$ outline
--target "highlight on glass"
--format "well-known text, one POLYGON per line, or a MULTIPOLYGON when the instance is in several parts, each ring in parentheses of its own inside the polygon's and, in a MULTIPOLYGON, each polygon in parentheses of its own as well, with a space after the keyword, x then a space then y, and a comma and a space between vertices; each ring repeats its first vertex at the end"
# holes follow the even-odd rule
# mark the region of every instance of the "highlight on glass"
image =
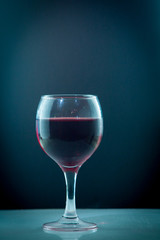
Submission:
POLYGON ((103 120, 101 107, 97 96, 93 95, 67 94, 60 95, 59 93, 55 95, 45 95, 41 97, 37 110, 36 121, 36 132, 39 144, 48 156, 56 162, 62 170, 64 174, 66 185, 66 207, 63 216, 56 222, 45 223, 43 226, 44 231, 82 231, 96 229, 97 227, 96 223, 91 223, 80 220, 76 212, 75 195, 76 181, 77 173, 84 162, 88 160, 98 147, 101 141, 103 132, 103 120))

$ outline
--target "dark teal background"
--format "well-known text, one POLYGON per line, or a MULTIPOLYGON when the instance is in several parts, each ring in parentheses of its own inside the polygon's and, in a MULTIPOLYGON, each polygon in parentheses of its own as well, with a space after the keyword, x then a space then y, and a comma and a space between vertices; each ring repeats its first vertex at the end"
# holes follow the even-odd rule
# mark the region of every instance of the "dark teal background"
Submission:
POLYGON ((19 208, 63 208, 65 201, 65 187, 63 174, 59 167, 42 151, 36 138, 35 129, 35 117, 40 96, 44 94, 63 93, 78 93, 98 95, 101 103, 104 119, 104 135, 101 145, 92 157, 84 164, 80 170, 77 182, 77 207, 110 208, 127 207, 140 208, 160 208, 159 186, 160 182, 160 97, 159 93, 160 87, 160 68, 159 64, 160 56, 160 4, 158 0, 148 1, 113 1, 39 1, 33 0, 9 1, 1 1, 0 13, 1 19, 1 85, 0 97, 1 103, 1 116, 0 120, 1 132, 0 144, 1 148, 0 165, 0 209, 19 208))

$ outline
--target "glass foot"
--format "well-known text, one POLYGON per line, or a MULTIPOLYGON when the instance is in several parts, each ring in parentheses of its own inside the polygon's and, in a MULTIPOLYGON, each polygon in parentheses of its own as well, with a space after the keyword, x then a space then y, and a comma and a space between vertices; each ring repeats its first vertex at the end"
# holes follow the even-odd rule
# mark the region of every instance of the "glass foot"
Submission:
POLYGON ((84 231, 97 229, 97 225, 93 223, 86 222, 79 219, 78 217, 74 218, 70 218, 62 217, 61 219, 55 222, 53 222, 47 223, 43 225, 43 229, 45 232, 54 231, 64 231, 68 232, 77 231, 84 231))

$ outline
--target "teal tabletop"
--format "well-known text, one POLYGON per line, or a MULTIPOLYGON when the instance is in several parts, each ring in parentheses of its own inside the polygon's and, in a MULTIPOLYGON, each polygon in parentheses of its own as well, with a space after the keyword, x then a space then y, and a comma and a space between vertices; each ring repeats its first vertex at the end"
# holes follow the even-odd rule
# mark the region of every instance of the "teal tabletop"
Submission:
POLYGON ((102 240, 160 240, 160 209, 81 209, 77 210, 79 217, 84 220, 97 223, 98 227, 98 230, 94 232, 87 231, 83 232, 57 232, 47 233, 42 230, 42 224, 46 222, 57 220, 63 214, 63 210, 57 209, 45 210, 0 210, 0 240, 42 240, 40 239, 47 240, 51 239, 54 240, 59 240, 72 239, 76 240, 80 239, 85 240, 95 239, 102 240))

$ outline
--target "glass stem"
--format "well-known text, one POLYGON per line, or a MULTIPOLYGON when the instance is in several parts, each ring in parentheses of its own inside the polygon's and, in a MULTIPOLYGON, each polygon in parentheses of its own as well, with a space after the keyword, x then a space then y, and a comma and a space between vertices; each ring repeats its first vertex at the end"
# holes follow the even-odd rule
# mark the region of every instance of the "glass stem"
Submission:
POLYGON ((63 217, 68 218, 77 218, 76 208, 75 199, 76 182, 77 174, 76 172, 66 171, 68 172, 64 172, 65 179, 66 185, 66 205, 63 217))

